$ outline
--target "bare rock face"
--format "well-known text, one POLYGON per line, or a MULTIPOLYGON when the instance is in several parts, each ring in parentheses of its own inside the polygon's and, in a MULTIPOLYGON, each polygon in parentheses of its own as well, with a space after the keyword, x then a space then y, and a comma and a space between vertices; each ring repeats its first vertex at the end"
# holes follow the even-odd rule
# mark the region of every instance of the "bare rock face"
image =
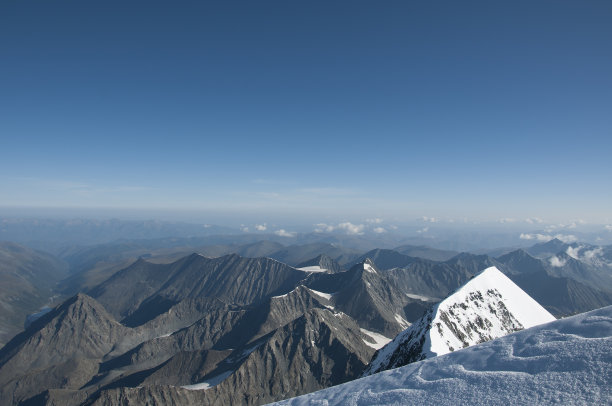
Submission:
POLYGON ((210 372, 204 379, 212 381, 218 376, 225 377, 219 384, 206 390, 192 390, 171 386, 149 386, 141 388, 124 388, 104 390, 91 398, 91 405, 133 404, 232 405, 257 405, 313 391, 344 382, 358 377, 374 350, 366 344, 357 324, 347 315, 326 309, 311 309, 295 320, 276 330, 244 352, 245 358, 237 365, 235 370, 228 370, 226 365, 219 364, 218 368, 210 372))
POLYGON ((68 300, 35 322, 25 331, 9 342, 0 352, 0 404, 11 404, 33 395, 32 388, 78 388, 90 379, 97 371, 98 360, 110 352, 116 343, 130 338, 130 330, 113 319, 100 304, 87 295, 80 294, 68 300))
MULTIPOLYGON (((259 302, 272 295, 288 292, 307 276, 306 273, 269 258, 243 258, 234 254, 212 259, 197 254, 193 254, 171 264, 152 264, 141 259, 127 268, 115 274, 105 282, 92 289, 90 294, 106 307, 117 319, 124 320, 134 319, 134 315, 139 314, 138 319, 146 321, 167 310, 175 304, 185 299, 194 299, 204 297, 238 305, 248 305, 259 302)), ((133 321, 129 324, 135 326, 139 324, 133 321)))

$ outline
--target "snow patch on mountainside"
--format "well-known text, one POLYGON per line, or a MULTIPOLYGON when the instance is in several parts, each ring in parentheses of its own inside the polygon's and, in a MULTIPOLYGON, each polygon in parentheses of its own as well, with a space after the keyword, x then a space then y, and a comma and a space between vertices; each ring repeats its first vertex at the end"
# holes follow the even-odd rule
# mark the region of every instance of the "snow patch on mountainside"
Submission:
POLYGON ((411 324, 400 315, 399 314, 395 314, 394 316, 396 321, 402 328, 407 328, 411 324))
POLYGON ((367 330, 363 328, 360 328, 360 331, 365 334, 372 338, 374 340, 374 344, 366 340, 363 340, 365 344, 377 350, 383 347, 391 341, 391 339, 381 334, 367 330))
POLYGON ((315 294, 328 300, 330 300, 332 296, 332 294, 325 293, 308 288, 309 290, 315 294))
POLYGON ((376 274, 376 272, 374 268, 369 264, 366 262, 364 262, 363 267, 364 265, 364 270, 367 272, 376 274))
POLYGON ((410 293, 405 293, 406 296, 412 299, 414 299, 422 301, 437 301, 440 299, 425 296, 421 295, 414 294, 410 293))
POLYGON ((189 390, 205 390, 210 388, 219 384, 228 377, 235 371, 230 370, 218 375, 213 377, 205 381, 195 384, 182 386, 182 388, 189 390))
POLYGON ((315 273, 328 272, 328 270, 319 266, 309 266, 305 267, 295 268, 301 271, 315 273))
POLYGON ((612 404, 612 357, 609 352, 612 347, 612 306, 534 327, 452 353, 383 372, 310 394, 276 403, 278 405, 424 405, 455 406, 459 404, 503 404, 522 405, 545 404, 581 405, 612 404))
POLYGON ((473 278, 447 298, 432 308, 421 318, 397 336, 392 342, 377 353, 364 373, 366 375, 447 353, 496 338, 519 330, 555 320, 553 316, 496 268, 491 266, 473 278))

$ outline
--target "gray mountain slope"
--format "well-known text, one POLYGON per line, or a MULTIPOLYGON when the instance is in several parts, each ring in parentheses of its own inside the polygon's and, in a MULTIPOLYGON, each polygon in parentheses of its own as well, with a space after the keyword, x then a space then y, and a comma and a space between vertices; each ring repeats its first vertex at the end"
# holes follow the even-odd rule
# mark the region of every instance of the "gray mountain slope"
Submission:
POLYGON ((436 261, 446 261, 459 254, 459 252, 455 251, 443 250, 420 245, 419 246, 413 245, 403 245, 393 249, 393 250, 405 255, 412 257, 414 257, 436 261))
MULTIPOLYGON (((151 374, 171 375, 173 372, 159 372, 159 365, 182 353, 194 353, 198 351, 216 349, 222 351, 231 350, 225 355, 229 356, 235 348, 238 355, 253 342, 281 326, 286 324, 301 316, 310 308, 324 308, 325 298, 320 298, 302 285, 292 291, 279 297, 274 297, 251 309, 231 308, 227 306, 207 311, 204 317, 187 327, 166 336, 144 342, 133 349, 101 365, 100 370, 111 378, 98 377, 96 384, 98 388, 102 384, 107 385, 112 382, 113 370, 121 369, 126 376, 123 382, 126 386, 134 386, 147 383, 151 374)), ((175 364, 171 363, 162 368, 167 370, 175 364)), ((193 382, 184 381, 183 384, 188 384, 193 382)), ((177 375, 181 371, 174 371, 177 375)), ((237 358, 234 353, 233 358, 237 358)))
POLYGON ((261 345, 252 351, 235 372, 216 386, 205 391, 191 391, 181 388, 166 386, 147 386, 140 388, 121 388, 102 391, 89 403, 95 405, 128 404, 175 404, 194 405, 198 404, 219 405, 257 405, 291 396, 298 393, 306 393, 353 379, 358 376, 373 352, 365 343, 357 325, 348 318, 339 313, 334 313, 326 309, 312 309, 294 321, 277 330, 261 345))
POLYGON ((58 282, 67 275, 68 267, 63 261, 48 254, 20 245, 8 242, 0 242, 0 347, 23 329, 27 315, 38 311, 42 306, 50 304, 49 300, 53 294, 53 289, 58 282))
POLYGON ((425 260, 412 257, 402 254, 394 250, 386 249, 374 249, 362 255, 348 265, 351 267, 368 259, 374 262, 379 270, 385 271, 393 268, 404 267, 408 266, 413 263, 425 260))
POLYGON ((260 301, 272 295, 285 293, 290 290, 300 281, 305 278, 307 274, 279 262, 266 258, 243 258, 234 254, 212 259, 193 254, 171 264, 151 264, 141 259, 128 268, 117 273, 104 283, 91 290, 90 294, 102 303, 116 317, 123 319, 137 312, 149 315, 149 319, 184 299, 202 297, 215 298, 229 304, 246 305, 260 301))
MULTIPOLYGON (((161 353, 169 360, 147 371, 142 370, 108 386, 110 387, 127 386, 138 386, 150 384, 195 384, 210 371, 211 365, 209 361, 198 363, 189 363, 190 369, 174 369, 179 365, 186 365, 185 357, 191 356, 210 358, 211 354, 224 354, 226 358, 224 364, 227 369, 236 369, 245 361, 245 357, 255 348, 265 343, 267 335, 282 326, 286 325, 301 317, 311 309, 324 309, 329 305, 329 301, 303 286, 298 286, 293 292, 274 298, 252 309, 241 313, 237 322, 229 329, 224 329, 220 326, 213 326, 207 329, 208 334, 202 334, 202 320, 170 336, 144 343, 128 354, 119 358, 123 360, 127 359, 133 362, 140 362, 139 367, 147 366, 142 361, 149 362, 161 353), (190 376, 189 380, 177 380, 179 376, 183 377, 190 376), (225 334, 209 334, 223 329, 225 334), (213 348, 218 352, 202 352, 213 348), (210 337, 206 342, 202 337, 210 337), (165 377, 172 377, 168 381, 165 377)), ((116 361, 109 362, 115 369, 119 366, 116 361)))
POLYGON ((10 404, 33 395, 32 388, 69 387, 80 386, 93 375, 97 369, 97 360, 109 353, 117 342, 130 338, 129 330, 114 320, 98 302, 88 296, 80 294, 68 300, 32 324, 29 329, 18 335, 5 346, 0 352, 0 404, 10 404))
MULTIPOLYGON (((590 261, 585 258, 576 259, 564 252, 556 255, 556 260, 564 265, 560 266, 550 266, 549 273, 555 276, 570 278, 594 289, 612 292, 612 265, 595 260, 590 261)), ((550 260, 547 262, 550 264, 550 260)))
MULTIPOLYGON (((550 266, 548 262, 534 257, 524 250, 517 250, 498 258, 497 261, 505 265, 508 276, 527 293, 535 299, 548 310, 556 316, 566 316, 591 310, 612 304, 612 293, 593 288, 595 278, 593 273, 588 271, 580 262, 568 257, 566 261, 571 265, 575 262, 579 271, 574 272, 550 266), (589 275, 594 277, 589 285, 582 283, 578 279, 588 279, 589 275), (564 275, 571 275, 575 278, 568 277, 564 275)), ((602 282, 600 286, 606 286, 602 282)))
POLYGON ((554 239, 544 243, 538 243, 526 249, 527 252, 531 255, 538 258, 545 259, 564 251, 569 247, 569 244, 565 243, 555 237, 554 239))
POLYGON ((396 268, 386 272, 387 276, 401 291, 436 299, 446 296, 467 281, 474 273, 471 268, 456 266, 451 265, 447 263, 437 263, 419 262, 404 268, 396 268))
POLYGON ((372 261, 367 260, 362 263, 356 265, 349 270, 342 290, 338 291, 333 298, 336 308, 349 315, 367 329, 378 332, 388 337, 392 337, 408 325, 403 309, 404 305, 408 302, 408 298, 399 291, 393 284, 388 282, 383 273, 376 269, 372 261))
POLYGON ((290 265, 294 266, 311 259, 319 255, 324 254, 332 258, 340 264, 342 265, 348 263, 361 254, 359 251, 341 246, 321 242, 306 244, 289 246, 269 255, 269 257, 290 265))

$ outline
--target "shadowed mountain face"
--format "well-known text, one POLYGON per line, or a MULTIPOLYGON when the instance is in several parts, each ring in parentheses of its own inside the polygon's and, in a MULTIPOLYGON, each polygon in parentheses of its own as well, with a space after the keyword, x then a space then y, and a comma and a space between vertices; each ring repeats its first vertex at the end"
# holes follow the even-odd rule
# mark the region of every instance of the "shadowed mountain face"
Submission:
POLYGON ((129 317, 137 313, 143 314, 140 318, 144 320, 153 318, 158 312, 167 310, 174 304, 186 299, 194 299, 200 297, 215 298, 227 304, 247 305, 258 302, 271 295, 285 293, 293 288, 300 281, 306 278, 307 273, 295 269, 282 263, 266 258, 253 259, 240 257, 234 254, 212 259, 193 254, 171 264, 151 264, 141 259, 129 267, 113 275, 110 279, 88 292, 104 305, 112 314, 121 319, 129 317))
POLYGON ((612 295, 609 291, 597 289, 611 285, 604 282, 605 278, 599 270, 589 269, 588 265, 568 257, 565 264, 560 267, 551 266, 550 262, 533 257, 524 250, 517 250, 497 258, 497 261, 505 265, 508 276, 526 292, 556 316, 566 316, 595 309, 612 304, 612 295), (580 281, 587 281, 587 285, 580 281))
POLYGON ((78 295, 68 300, 33 323, 28 329, 17 336, 0 350, 0 403, 8 405, 32 397, 32 389, 49 387, 77 389, 88 381, 97 372, 97 360, 108 354, 117 343, 133 340, 130 330, 116 322, 99 303, 85 295, 78 295))
POLYGON ((0 347, 16 334, 22 330, 27 315, 36 312, 43 306, 47 305, 53 293, 53 289, 59 280, 67 276, 68 265, 53 256, 20 245, 6 242, 0 242, 0 347))
MULTIPOLYGON (((351 319, 326 309, 311 309, 296 319, 271 333, 262 343, 247 351, 241 364, 226 378, 219 384, 207 390, 187 390, 179 387, 165 386, 146 386, 139 389, 131 388, 109 389, 101 391, 92 398, 92 404, 97 405, 121 404, 125 402, 131 404, 138 404, 145 400, 151 402, 163 399, 162 403, 226 405, 257 405, 288 397, 298 393, 306 393, 356 378, 363 369, 374 350, 364 344, 359 328, 351 319)), ((229 372, 225 365, 209 373, 209 380, 213 382, 215 376, 223 376, 229 372)))
POLYGON ((459 254, 459 252, 455 251, 442 250, 429 247, 425 246, 403 245, 393 249, 401 254, 409 256, 414 257, 436 261, 446 261, 459 254))
POLYGON ((529 254, 535 257, 545 259, 564 251, 570 246, 556 238, 544 243, 539 243, 534 245, 526 250, 529 254))
POLYGON ((379 269, 384 271, 395 268, 408 266, 411 264, 425 260, 404 255, 396 251, 387 249, 376 249, 367 252, 358 258, 350 264, 352 266, 362 262, 367 259, 369 259, 374 262, 379 269))

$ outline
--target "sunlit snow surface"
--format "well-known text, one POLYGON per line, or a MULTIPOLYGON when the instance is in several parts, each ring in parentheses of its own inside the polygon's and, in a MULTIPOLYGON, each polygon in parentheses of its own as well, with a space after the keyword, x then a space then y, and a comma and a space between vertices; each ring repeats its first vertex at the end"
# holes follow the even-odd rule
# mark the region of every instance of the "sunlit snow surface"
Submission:
POLYGON ((313 289, 308 289, 315 294, 328 300, 330 300, 332 296, 332 294, 325 293, 318 291, 317 291, 313 289))
POLYGON ((205 390, 217 385, 220 383, 233 373, 234 371, 230 370, 218 375, 211 378, 206 381, 196 384, 181 386, 184 388, 190 390, 205 390))
POLYGON ((368 263, 364 263, 363 266, 365 271, 367 272, 376 274, 376 272, 374 268, 370 265, 368 263))
POLYGON ((296 268, 297 269, 305 272, 318 273, 324 272, 328 272, 328 270, 319 266, 310 266, 306 267, 296 268))
POLYGON ((531 328, 445 355, 411 364, 307 395, 279 402, 278 405, 414 405, 433 404, 442 406, 495 404, 531 405, 536 404, 591 405, 612 404, 612 306, 531 328))
POLYGON ((368 342, 370 341, 363 340, 365 344, 377 350, 383 347, 391 341, 391 339, 381 334, 367 330, 363 328, 360 328, 360 331, 365 334, 369 336, 370 338, 374 340, 374 343, 368 342))

